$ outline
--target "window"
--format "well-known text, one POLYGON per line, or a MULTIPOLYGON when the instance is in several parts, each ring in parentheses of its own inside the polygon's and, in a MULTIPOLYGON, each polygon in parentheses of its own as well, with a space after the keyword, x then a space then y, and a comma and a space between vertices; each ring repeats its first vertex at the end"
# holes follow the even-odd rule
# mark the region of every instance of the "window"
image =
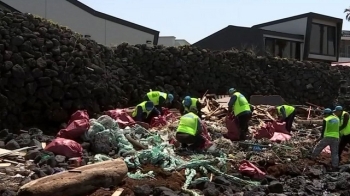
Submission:
POLYGON ((310 53, 315 54, 333 56, 335 56, 336 33, 336 31, 335 27, 321 24, 313 23, 311 28, 310 49, 310 53))
POLYGON ((340 48, 339 46, 340 53, 340 57, 343 57, 350 58, 350 40, 341 40, 340 43, 340 48))
POLYGON ((265 51, 275 56, 278 56, 284 58, 292 58, 300 60, 300 42, 285 40, 282 39, 268 38, 269 37, 265 38, 265 51))

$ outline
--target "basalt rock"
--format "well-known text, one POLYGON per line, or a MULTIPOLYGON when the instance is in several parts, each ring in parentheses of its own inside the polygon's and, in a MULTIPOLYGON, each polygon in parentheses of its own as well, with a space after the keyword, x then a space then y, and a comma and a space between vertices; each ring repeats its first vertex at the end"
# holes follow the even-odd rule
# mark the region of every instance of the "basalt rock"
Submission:
POLYGON ((254 94, 268 95, 279 94, 289 103, 298 104, 312 103, 331 107, 338 95, 342 71, 336 67, 330 67, 328 63, 306 62, 270 57, 258 57, 253 52, 235 50, 216 52, 189 46, 183 47, 171 47, 121 44, 113 49, 99 44, 80 35, 66 28, 29 14, 13 13, 5 11, 0 11, 0 114, 1 128, 19 129, 23 127, 38 126, 43 123, 58 127, 60 123, 66 122, 71 113, 78 109, 87 109, 91 115, 113 108, 130 106, 138 103, 149 89, 158 90, 173 93, 176 99, 180 99, 187 95, 199 96, 208 90, 209 93, 226 94, 229 87, 234 87, 248 97, 254 94))

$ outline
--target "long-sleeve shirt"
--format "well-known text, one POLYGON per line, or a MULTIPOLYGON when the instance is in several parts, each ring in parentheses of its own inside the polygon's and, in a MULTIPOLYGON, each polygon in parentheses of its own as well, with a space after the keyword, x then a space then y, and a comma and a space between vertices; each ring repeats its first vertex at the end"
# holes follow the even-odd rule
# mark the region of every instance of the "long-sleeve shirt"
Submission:
POLYGON ((324 134, 326 126, 326 122, 327 121, 323 120, 323 123, 321 131, 321 138, 320 136, 321 140, 324 136, 324 134))
MULTIPOLYGON (((202 111, 201 113, 202 105, 198 100, 196 103, 197 114, 200 118, 202 115, 202 111)), ((186 113, 185 108, 186 107, 182 104, 181 103, 180 111, 181 115, 184 115, 186 113)))
POLYGON ((281 120, 283 120, 287 118, 286 111, 284 106, 281 107, 279 113, 280 111, 279 115, 280 113, 279 117, 280 115, 281 120))
POLYGON ((340 127, 340 131, 341 131, 347 126, 349 119, 349 114, 347 113, 345 113, 344 116, 342 123, 342 125, 340 127))
MULTIPOLYGON (((135 121, 139 121, 142 122, 147 118, 145 112, 144 114, 143 110, 141 106, 139 106, 135 109, 137 109, 137 114, 135 118, 134 119, 135 121)), ((159 115, 161 114, 159 110, 157 108, 153 108, 153 111, 152 109, 151 113, 155 113, 155 114, 159 115)))

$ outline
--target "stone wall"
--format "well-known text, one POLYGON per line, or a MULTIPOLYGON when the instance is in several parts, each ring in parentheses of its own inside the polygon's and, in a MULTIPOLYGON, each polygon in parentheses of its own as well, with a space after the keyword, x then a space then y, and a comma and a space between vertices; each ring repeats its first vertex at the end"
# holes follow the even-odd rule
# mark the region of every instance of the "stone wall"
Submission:
POLYGON ((179 99, 186 95, 200 96, 207 90, 211 93, 226 94, 229 87, 234 87, 247 96, 258 94, 268 95, 273 94, 279 94, 289 102, 295 104, 303 104, 308 101, 320 105, 331 105, 337 96, 340 84, 341 75, 339 70, 324 63, 300 62, 292 60, 269 57, 258 57, 249 51, 237 51, 213 52, 193 47, 176 48, 172 47, 166 48, 159 46, 149 47, 145 45, 132 46, 127 44, 120 45, 116 48, 108 48, 86 39, 70 30, 29 14, 12 13, 0 10, 0 113, 1 127, 14 128, 35 125, 39 123, 65 122, 71 113, 77 109, 86 109, 91 113, 98 113, 111 108, 129 106, 138 103, 149 89, 160 90, 173 93, 179 99))

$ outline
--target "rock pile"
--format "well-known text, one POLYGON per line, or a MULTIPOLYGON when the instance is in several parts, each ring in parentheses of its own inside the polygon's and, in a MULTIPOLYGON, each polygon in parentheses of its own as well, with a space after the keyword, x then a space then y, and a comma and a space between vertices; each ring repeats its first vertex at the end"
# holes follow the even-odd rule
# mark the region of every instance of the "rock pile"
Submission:
POLYGON ((87 39, 70 30, 29 14, 13 13, 5 11, 0 11, 0 75, 0 113, 1 127, 17 129, 34 125, 44 122, 57 123, 65 122, 71 113, 78 109, 87 109, 90 114, 96 113, 117 107, 122 107, 138 103, 148 89, 163 90, 175 94, 177 99, 188 94, 195 96, 202 94, 207 90, 211 93, 225 94, 229 87, 235 87, 247 96, 254 94, 279 94, 291 103, 303 103, 307 101, 320 105, 330 105, 337 96, 339 87, 339 73, 337 69, 331 70, 328 64, 324 63, 300 62, 293 60, 264 57, 258 57, 249 51, 236 51, 214 52, 192 47, 182 47, 182 48, 139 45, 133 46, 124 43, 115 48, 109 48, 87 39))

